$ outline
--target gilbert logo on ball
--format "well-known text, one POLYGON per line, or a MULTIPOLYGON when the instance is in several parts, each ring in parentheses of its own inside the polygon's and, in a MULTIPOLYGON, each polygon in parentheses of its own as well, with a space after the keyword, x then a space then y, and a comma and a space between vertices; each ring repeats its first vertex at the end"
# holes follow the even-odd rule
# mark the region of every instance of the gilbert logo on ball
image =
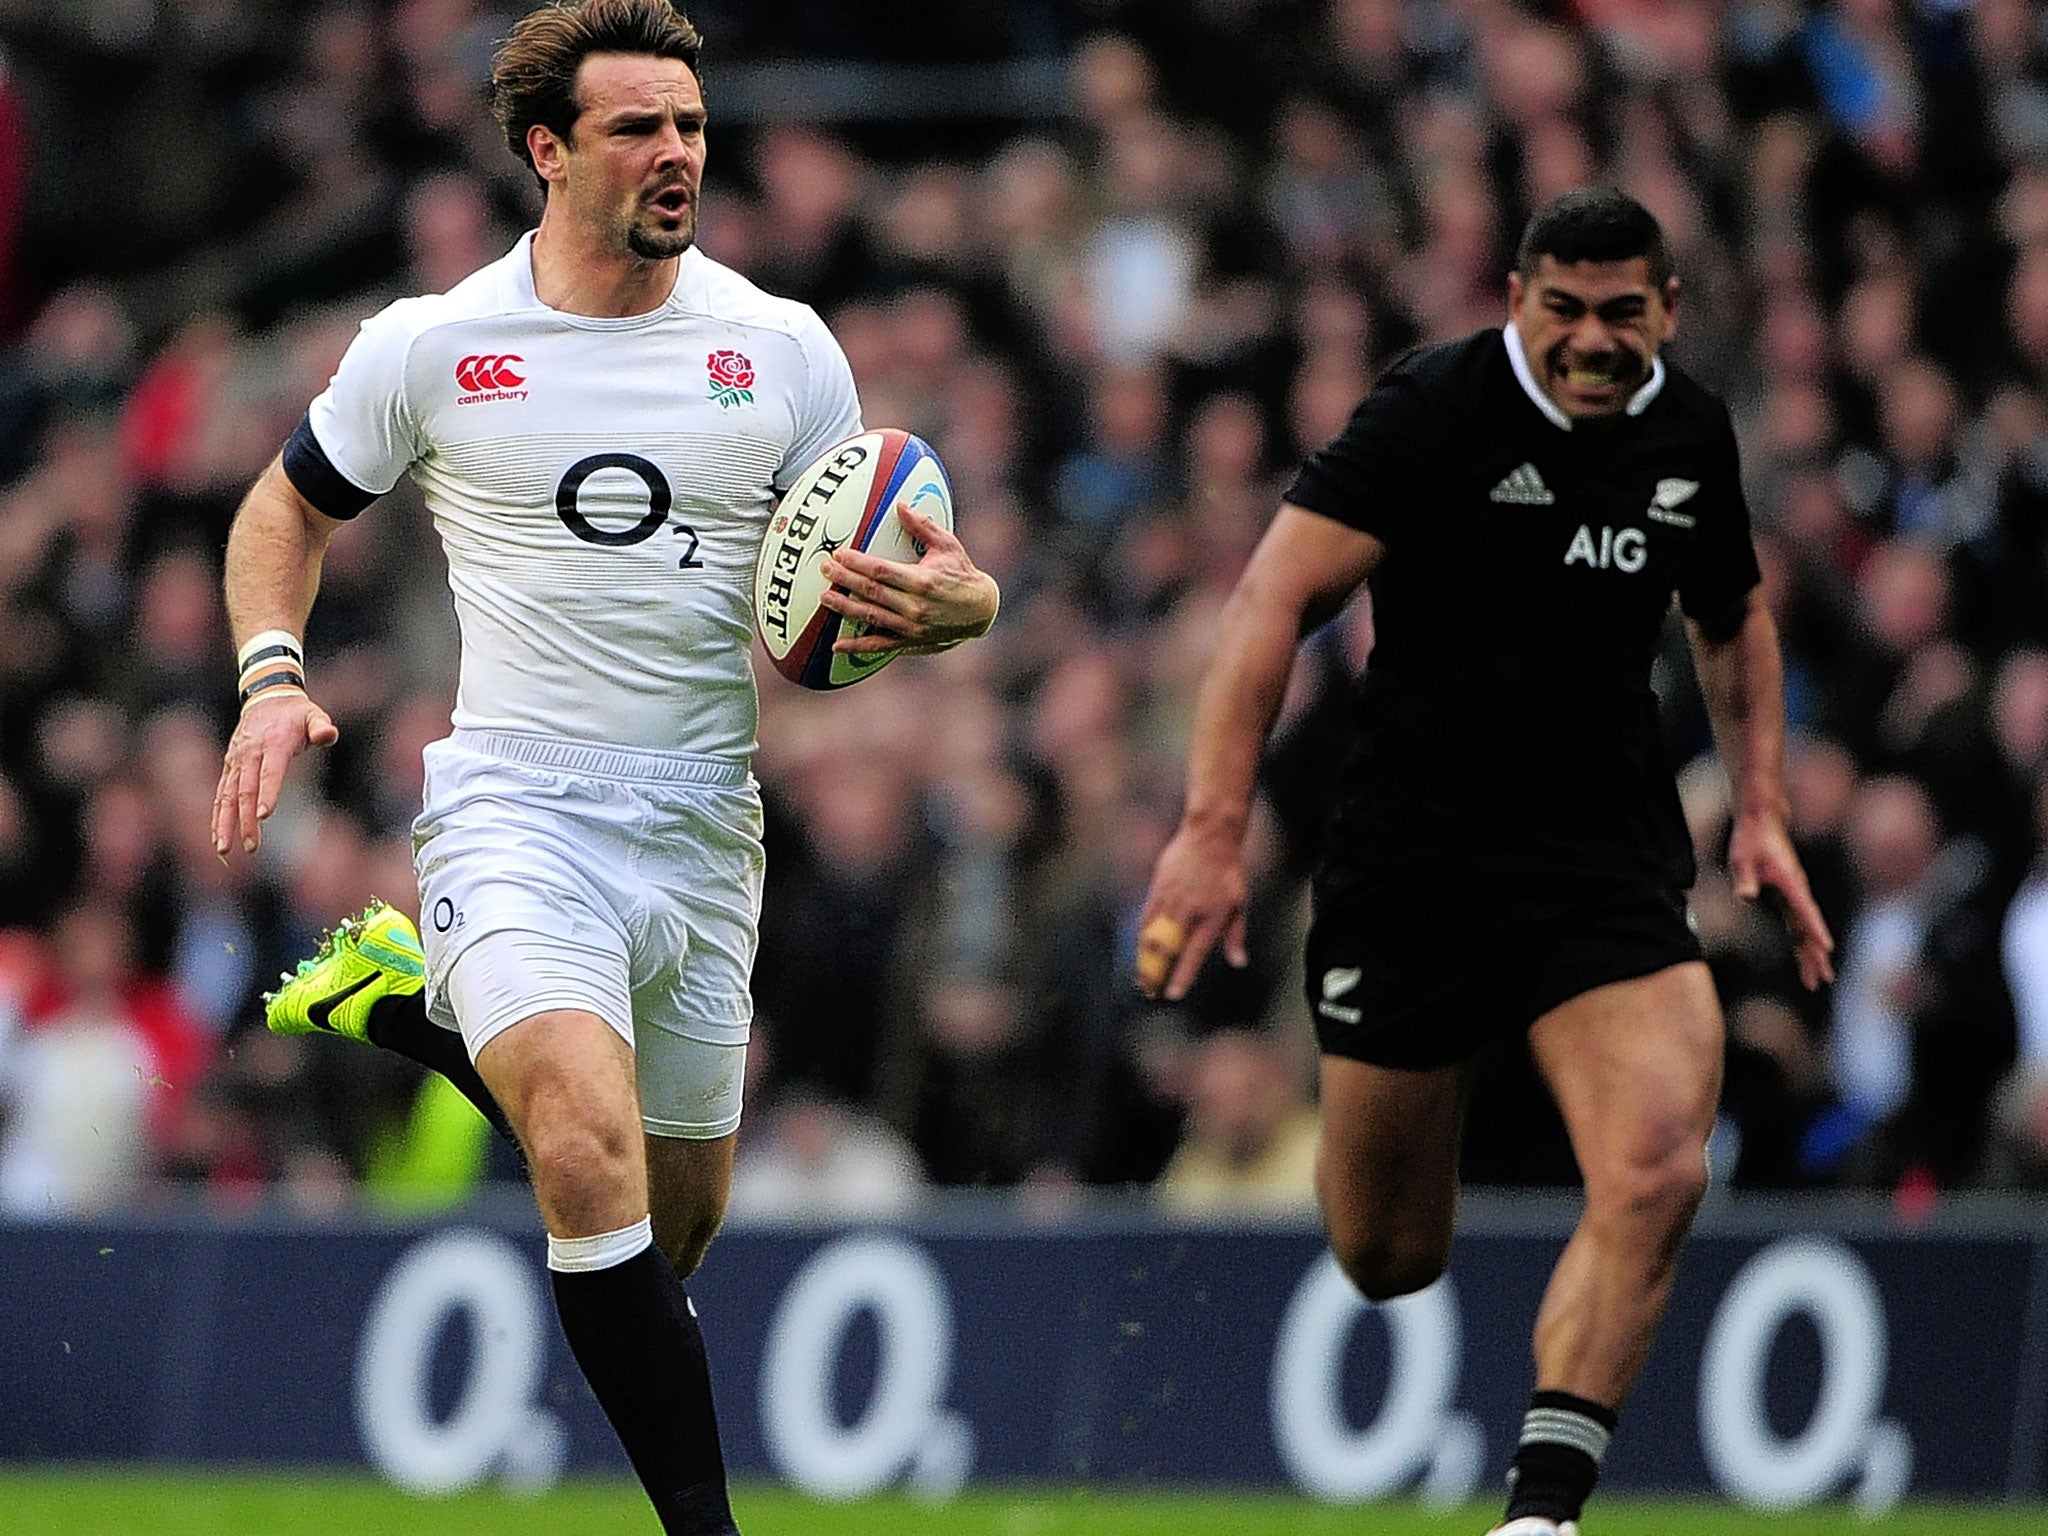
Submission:
POLYGON ((865 627, 831 611, 821 601, 830 584, 821 571, 825 555, 847 547, 905 563, 915 563, 925 552, 896 515, 898 505, 908 505, 949 529, 954 525, 951 492, 942 464, 926 443, 904 430, 892 428, 867 431, 830 447, 794 478, 770 524, 756 564, 755 621, 770 657, 783 676, 808 688, 827 690, 848 686, 881 669, 896 653, 838 654, 832 648, 836 639, 861 635, 865 627))

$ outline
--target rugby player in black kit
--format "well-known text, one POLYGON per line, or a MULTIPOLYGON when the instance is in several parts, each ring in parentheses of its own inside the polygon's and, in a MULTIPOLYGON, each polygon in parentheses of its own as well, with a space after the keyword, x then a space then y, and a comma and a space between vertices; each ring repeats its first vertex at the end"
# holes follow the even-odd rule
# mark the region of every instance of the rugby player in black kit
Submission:
POLYGON ((1731 425, 1723 404, 1659 355, 1675 330, 1680 288, 1661 231, 1648 211, 1617 191, 1579 190, 1545 205, 1528 224, 1507 287, 1508 325, 1410 355, 1378 384, 1337 439, 1304 466, 1236 588, 1197 704, 1184 818, 1159 862, 1140 924, 1139 986, 1179 999, 1213 947, 1244 964, 1245 832, 1259 759, 1299 640, 1369 581, 1377 640, 1357 689, 1354 744, 1318 874, 1305 978, 1322 1050, 1318 1194, 1337 1260, 1365 1296, 1381 1301, 1426 1287, 1445 1270, 1453 1234, 1461 1124, 1473 1058, 1490 1039, 1522 1031, 1564 1117, 1585 1186, 1585 1206, 1534 1321, 1535 1390, 1513 1460, 1503 1533, 1570 1536, 1665 1304, 1678 1252, 1703 1192, 1723 1056, 1723 1018, 1686 909, 1695 867, 1649 685, 1653 651, 1676 594, 1735 799, 1729 867, 1739 894, 1771 897, 1784 915, 1807 987, 1831 979, 1831 942, 1786 831, 1780 654, 1761 594, 1731 425))

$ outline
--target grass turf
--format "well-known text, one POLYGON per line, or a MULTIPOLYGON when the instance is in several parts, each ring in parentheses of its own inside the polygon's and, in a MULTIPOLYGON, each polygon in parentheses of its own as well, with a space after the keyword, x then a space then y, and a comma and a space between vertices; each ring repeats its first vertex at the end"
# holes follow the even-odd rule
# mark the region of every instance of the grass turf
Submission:
MULTIPOLYGON (((659 1536, 637 1485, 573 1481, 533 1499, 486 1491, 433 1501, 416 1500, 369 1478, 313 1474, 188 1474, 0 1469, 0 1536, 409 1536, 659 1536)), ((1367 1536, 1478 1536, 1496 1515, 1491 1506, 1444 1514, 1399 1503, 1330 1509, 1287 1497, 1083 1489, 979 1491, 938 1506, 896 1496, 824 1505, 759 1485, 737 1489, 734 1506, 748 1536, 1367 1536)), ((1911 1505, 1872 1523, 1836 1506, 1771 1516, 1706 1502, 1611 1499, 1597 1501, 1587 1536, 2037 1536, 2048 1527, 2048 1508, 1995 1505, 1911 1505)))

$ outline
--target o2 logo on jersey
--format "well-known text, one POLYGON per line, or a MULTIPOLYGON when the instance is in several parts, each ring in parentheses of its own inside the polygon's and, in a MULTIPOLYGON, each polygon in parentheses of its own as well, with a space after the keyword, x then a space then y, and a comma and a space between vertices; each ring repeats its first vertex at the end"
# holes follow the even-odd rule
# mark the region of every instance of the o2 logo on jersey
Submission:
POLYGON ((456 405, 467 405, 490 401, 527 399, 528 391, 517 387, 527 383, 526 376, 516 371, 514 365, 523 365, 525 360, 516 354, 466 356, 457 362, 454 373, 457 384, 465 393, 457 397, 456 405))
MULTIPOLYGON (((643 457, 627 453, 604 453, 588 456, 569 467, 558 485, 555 499, 557 514, 573 536, 586 543, 613 549, 637 545, 652 537, 665 523, 674 502, 670 485, 659 467, 643 457), (598 528, 581 509, 580 500, 584 485, 596 472, 620 469, 638 478, 646 488, 648 511, 629 528, 598 528)), ((681 569, 701 569, 704 563, 697 557, 701 540, 696 530, 687 524, 676 524, 671 532, 688 541, 677 566, 681 569)))

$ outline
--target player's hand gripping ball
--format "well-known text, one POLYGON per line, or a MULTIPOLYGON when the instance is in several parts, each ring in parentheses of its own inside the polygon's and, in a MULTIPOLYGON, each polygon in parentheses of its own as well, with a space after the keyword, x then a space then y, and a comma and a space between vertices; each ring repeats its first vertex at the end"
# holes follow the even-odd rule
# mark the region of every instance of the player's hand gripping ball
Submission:
POLYGON ((897 519, 895 508, 903 502, 949 529, 953 527, 952 494, 943 466, 926 442, 899 428, 866 431, 831 447, 797 475, 771 519, 757 562, 754 610, 758 630, 775 667, 788 679, 810 689, 829 690, 849 686, 876 672, 898 653, 838 654, 831 649, 837 638, 862 634, 866 626, 830 611, 820 600, 830 585, 819 569, 827 554, 849 547, 910 564, 925 553, 897 519))

